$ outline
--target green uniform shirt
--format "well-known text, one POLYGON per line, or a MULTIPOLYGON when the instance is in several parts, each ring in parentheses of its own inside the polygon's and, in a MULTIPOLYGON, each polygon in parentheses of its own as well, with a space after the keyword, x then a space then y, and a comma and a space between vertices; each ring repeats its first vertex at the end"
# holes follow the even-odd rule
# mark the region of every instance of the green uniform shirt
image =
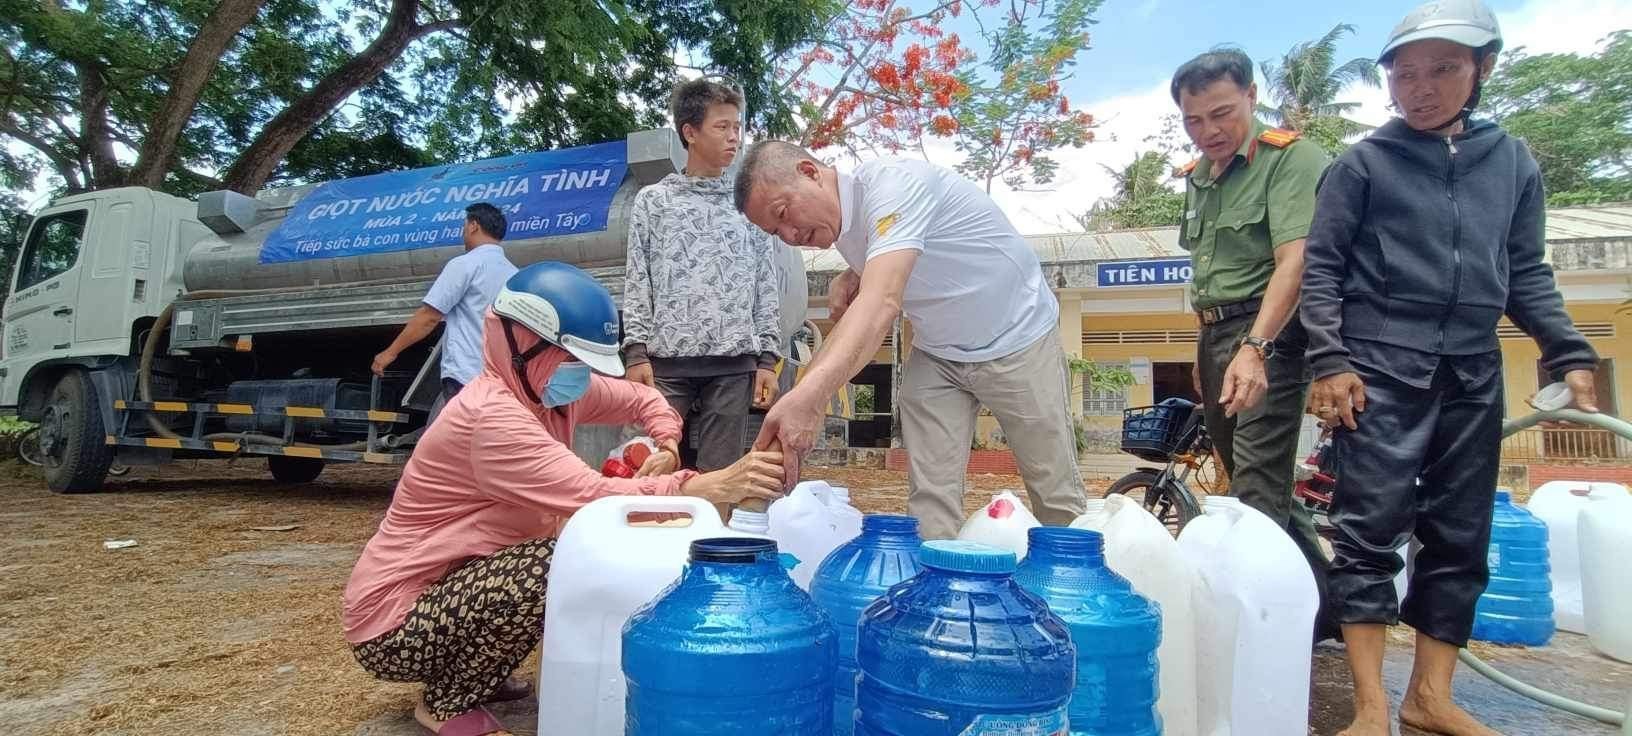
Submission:
POLYGON ((1189 287, 1192 306, 1201 309, 1248 300, 1263 295, 1273 273, 1275 248, 1308 236, 1315 206, 1316 185, 1329 161, 1317 145, 1301 138, 1281 148, 1259 139, 1270 128, 1258 122, 1222 176, 1214 179, 1212 161, 1203 158, 1187 176, 1186 206, 1179 244, 1192 254, 1193 278, 1189 287))

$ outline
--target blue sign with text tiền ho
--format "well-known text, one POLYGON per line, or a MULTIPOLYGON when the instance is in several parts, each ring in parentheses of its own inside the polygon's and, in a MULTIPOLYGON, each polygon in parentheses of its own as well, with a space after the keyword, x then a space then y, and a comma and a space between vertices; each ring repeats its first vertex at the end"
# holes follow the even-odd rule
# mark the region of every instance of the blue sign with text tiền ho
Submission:
POLYGON ((1190 281, 1193 272, 1190 258, 1166 259, 1109 262, 1097 264, 1097 287, 1161 286, 1166 285, 1182 285, 1190 281))
POLYGON ((611 202, 627 171, 627 143, 619 141, 553 151, 530 153, 474 162, 386 173, 326 183, 298 202, 261 247, 261 264, 341 257, 461 244, 466 207, 482 201, 496 206, 508 220, 506 239, 546 237, 605 230, 611 202))

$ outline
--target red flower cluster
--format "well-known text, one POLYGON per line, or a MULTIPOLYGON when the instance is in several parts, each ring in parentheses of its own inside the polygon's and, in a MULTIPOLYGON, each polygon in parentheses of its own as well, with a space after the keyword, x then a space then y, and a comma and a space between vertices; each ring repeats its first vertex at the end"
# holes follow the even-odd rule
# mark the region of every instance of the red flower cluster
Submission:
POLYGON ((936 115, 930 122, 930 129, 935 135, 943 137, 949 136, 955 133, 959 127, 958 123, 955 119, 948 115, 936 115))
POLYGON ((935 58, 936 64, 946 71, 953 71, 964 58, 964 54, 959 37, 955 33, 948 36, 937 43, 935 49, 935 58))

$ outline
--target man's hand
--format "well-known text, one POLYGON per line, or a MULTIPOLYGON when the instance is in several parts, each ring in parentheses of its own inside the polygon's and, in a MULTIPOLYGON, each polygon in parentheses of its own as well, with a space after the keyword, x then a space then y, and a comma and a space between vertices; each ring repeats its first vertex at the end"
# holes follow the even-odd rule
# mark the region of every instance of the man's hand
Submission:
POLYGON ((1352 372, 1344 372, 1317 380, 1312 387, 1309 402, 1309 411, 1327 426, 1335 426, 1339 421, 1350 430, 1357 429, 1356 414, 1364 412, 1366 403, 1364 384, 1358 375, 1352 372))
POLYGON ((1194 391, 1197 396, 1199 401, 1205 403, 1205 397, 1203 394, 1199 362, 1194 362, 1192 366, 1191 376, 1193 384, 1194 391))
POLYGON ((626 367, 626 380, 652 387, 656 384, 651 364, 648 362, 626 367))
POLYGON ((779 388, 775 372, 759 368, 755 373, 753 392, 753 404, 755 408, 768 409, 775 401, 779 393, 779 388))
POLYGON ((860 276, 854 270, 847 270, 830 282, 828 287, 829 317, 831 321, 836 322, 841 318, 858 293, 861 282, 860 276))
POLYGON ((715 504, 736 504, 747 499, 756 498, 770 501, 781 497, 784 483, 784 459, 781 453, 774 451, 756 451, 749 453, 727 468, 696 476, 682 486, 682 492, 687 495, 698 497, 715 504))
POLYGON ((372 363, 371 369, 373 374, 377 376, 382 376, 387 368, 397 359, 398 355, 390 350, 380 352, 376 355, 372 363))
POLYGON ((821 404, 810 403, 800 389, 796 388, 774 405, 766 415, 759 434, 752 446, 757 450, 781 446, 785 488, 790 488, 798 482, 802 459, 814 446, 816 440, 822 430, 824 417, 821 404))
POLYGON ((1257 405, 1267 393, 1267 377, 1263 357, 1255 348, 1243 345, 1228 367, 1223 379, 1221 394, 1217 402, 1223 406, 1227 417, 1234 416, 1257 405))

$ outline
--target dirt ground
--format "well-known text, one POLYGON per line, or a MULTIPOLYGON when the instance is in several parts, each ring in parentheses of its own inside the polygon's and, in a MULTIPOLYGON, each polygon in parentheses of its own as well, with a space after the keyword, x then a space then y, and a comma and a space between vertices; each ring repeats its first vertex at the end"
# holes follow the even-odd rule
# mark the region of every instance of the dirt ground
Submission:
MULTIPOLYGON (((0 720, 11 734, 116 734, 201 733, 252 736, 279 734, 409 736, 421 733, 407 715, 415 695, 414 686, 377 682, 357 667, 339 633, 339 603, 349 569, 388 504, 396 471, 359 466, 333 466, 313 485, 280 485, 270 480, 262 462, 247 460, 238 463, 202 462, 136 470, 98 495, 65 496, 48 493, 32 467, 0 463, 0 720), (105 549, 109 540, 136 540, 133 548, 105 549)), ((1577 637, 1538 653, 1480 650, 1488 656, 1566 691, 1583 684, 1596 703, 1620 707, 1632 682, 1632 669, 1592 654, 1577 637)), ((1510 734, 1610 733, 1586 721, 1548 714, 1480 680, 1467 686, 1502 716, 1510 734)), ((1347 683, 1338 649, 1317 651, 1311 733, 1332 734, 1346 719, 1347 683)), ((812 475, 850 486, 855 503, 866 512, 901 511, 905 502, 905 475, 878 471, 812 469, 812 475)), ((519 734, 533 734, 536 710, 525 700, 497 711, 519 734)), ((1390 688, 1400 691, 1410 658, 1397 646, 1390 658, 1390 688)), ((979 491, 1021 487, 1017 477, 981 476, 970 479, 979 491)), ((971 512, 990 498, 977 491, 965 499, 971 512)), ((1104 482, 1090 481, 1090 495, 1102 494, 1104 482)))

